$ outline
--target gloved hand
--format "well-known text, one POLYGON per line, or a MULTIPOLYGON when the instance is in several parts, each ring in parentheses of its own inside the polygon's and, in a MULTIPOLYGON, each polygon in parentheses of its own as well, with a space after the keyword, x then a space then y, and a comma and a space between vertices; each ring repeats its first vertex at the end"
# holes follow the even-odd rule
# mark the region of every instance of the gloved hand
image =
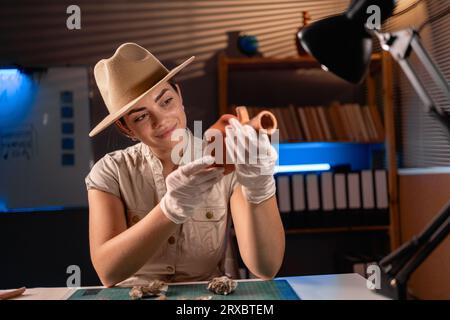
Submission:
POLYGON ((266 132, 258 134, 254 128, 249 125, 243 125, 236 119, 229 119, 230 125, 225 128, 226 136, 226 150, 228 159, 235 159, 236 180, 241 184, 244 195, 250 203, 258 204, 269 198, 275 194, 276 188, 275 180, 273 176, 276 162, 278 155, 275 149, 271 144, 266 132))
POLYGON ((172 221, 177 224, 183 223, 194 214, 194 210, 199 204, 203 202, 214 184, 218 182, 223 176, 223 168, 211 167, 213 168, 206 168, 214 162, 214 157, 210 156, 205 156, 190 163, 179 167, 167 176, 166 181, 167 192, 160 201, 160 207, 164 214, 172 221))

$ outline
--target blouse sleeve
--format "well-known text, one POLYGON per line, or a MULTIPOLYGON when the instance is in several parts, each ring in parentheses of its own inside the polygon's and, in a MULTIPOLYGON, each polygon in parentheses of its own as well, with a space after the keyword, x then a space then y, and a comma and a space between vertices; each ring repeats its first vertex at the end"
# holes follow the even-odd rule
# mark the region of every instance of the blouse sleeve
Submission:
POLYGON ((87 190, 94 189, 110 193, 120 198, 119 177, 118 179, 119 172, 117 164, 110 155, 106 155, 98 161, 92 168, 89 174, 85 177, 85 182, 87 190))
POLYGON ((236 173, 234 169, 233 172, 229 174, 231 176, 230 181, 229 197, 231 197, 234 192, 235 188, 240 185, 238 181, 237 182, 236 173))

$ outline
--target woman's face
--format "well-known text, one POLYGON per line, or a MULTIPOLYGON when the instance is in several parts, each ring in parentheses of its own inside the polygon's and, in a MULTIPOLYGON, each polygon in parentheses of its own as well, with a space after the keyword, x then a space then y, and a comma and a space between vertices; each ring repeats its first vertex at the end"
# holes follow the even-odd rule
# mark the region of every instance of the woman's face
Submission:
POLYGON ((178 92, 168 83, 166 82, 161 84, 149 93, 142 97, 124 117, 125 121, 133 136, 151 147, 159 149, 171 149, 178 141, 171 141, 171 135, 174 130, 179 128, 186 129, 186 118, 180 90, 177 85, 178 92))

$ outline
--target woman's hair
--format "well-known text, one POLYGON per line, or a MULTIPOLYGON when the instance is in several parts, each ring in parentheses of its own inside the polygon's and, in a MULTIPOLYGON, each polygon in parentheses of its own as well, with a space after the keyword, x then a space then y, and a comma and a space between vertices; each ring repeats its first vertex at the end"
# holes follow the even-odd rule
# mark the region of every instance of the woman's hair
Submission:
MULTIPOLYGON (((178 94, 177 84, 173 79, 171 79, 167 81, 178 94)), ((122 117, 117 120, 123 125, 123 126, 127 128, 127 126, 124 118, 122 117)), ((116 128, 118 129, 120 133, 126 135, 126 133, 122 131, 122 129, 115 124, 116 128)))

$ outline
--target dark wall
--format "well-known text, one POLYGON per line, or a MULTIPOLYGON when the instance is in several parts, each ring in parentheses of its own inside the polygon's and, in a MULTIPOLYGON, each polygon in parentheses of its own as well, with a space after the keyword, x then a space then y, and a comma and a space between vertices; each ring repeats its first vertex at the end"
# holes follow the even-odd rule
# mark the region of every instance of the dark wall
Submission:
POLYGON ((31 287, 65 287, 68 276, 66 272, 68 265, 78 265, 81 270, 81 284, 85 286, 101 284, 90 261, 88 235, 88 210, 83 208, 69 210, 46 212, 9 213, 0 213, 0 254, 1 258, 0 269, 0 289, 13 288, 22 286, 31 287))
POLYGON ((322 233, 308 234, 286 234, 286 248, 284 260, 279 275, 283 276, 314 275, 321 274, 349 273, 353 272, 352 264, 348 257, 370 261, 385 256, 389 251, 389 237, 385 231, 375 232, 322 233))

